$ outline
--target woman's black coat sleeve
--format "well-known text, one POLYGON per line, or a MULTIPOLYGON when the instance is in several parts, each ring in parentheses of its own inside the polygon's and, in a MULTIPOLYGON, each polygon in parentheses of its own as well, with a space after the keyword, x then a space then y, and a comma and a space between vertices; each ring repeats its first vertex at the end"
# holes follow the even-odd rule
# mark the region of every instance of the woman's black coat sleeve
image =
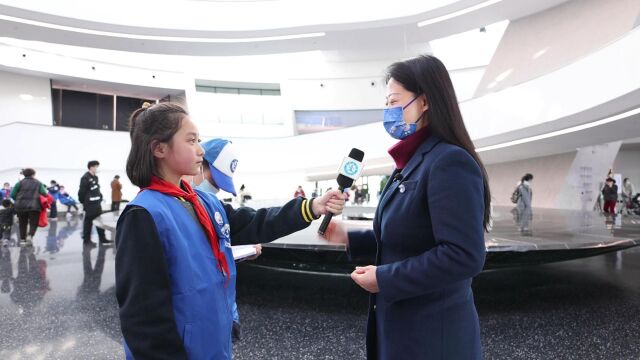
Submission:
POLYGON ((120 310, 119 312, 122 332, 126 343, 136 360, 147 359, 188 359, 176 325, 172 304, 172 297, 169 274, 163 250, 155 224, 150 214, 145 209, 138 207, 131 207, 124 212, 119 220, 116 232, 116 294, 120 310))

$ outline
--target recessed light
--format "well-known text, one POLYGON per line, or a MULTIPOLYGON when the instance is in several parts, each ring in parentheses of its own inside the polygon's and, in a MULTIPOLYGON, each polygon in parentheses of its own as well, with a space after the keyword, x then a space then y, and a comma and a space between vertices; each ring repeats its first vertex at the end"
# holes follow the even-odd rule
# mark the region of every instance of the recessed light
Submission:
POLYGON ((28 94, 21 94, 19 95, 20 99, 27 101, 29 101, 33 100, 34 97, 32 95, 28 94))

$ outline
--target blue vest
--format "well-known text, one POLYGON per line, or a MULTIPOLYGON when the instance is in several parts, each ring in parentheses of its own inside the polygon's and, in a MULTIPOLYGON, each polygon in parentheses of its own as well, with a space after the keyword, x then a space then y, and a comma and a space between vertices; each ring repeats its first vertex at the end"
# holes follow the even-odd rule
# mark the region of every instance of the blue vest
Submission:
MULTIPOLYGON (((129 204, 145 208, 153 218, 162 244, 170 278, 174 314, 178 332, 181 337, 189 359, 232 359, 231 335, 232 327, 232 306, 235 301, 236 270, 230 243, 230 226, 223 206, 215 196, 196 190, 201 202, 209 214, 218 237, 220 249, 224 251, 231 277, 225 287, 226 280, 216 261, 208 239, 201 225, 194 220, 178 199, 152 190, 145 190, 137 195, 129 204)), ((128 359, 134 359, 125 343, 125 352, 128 359)))

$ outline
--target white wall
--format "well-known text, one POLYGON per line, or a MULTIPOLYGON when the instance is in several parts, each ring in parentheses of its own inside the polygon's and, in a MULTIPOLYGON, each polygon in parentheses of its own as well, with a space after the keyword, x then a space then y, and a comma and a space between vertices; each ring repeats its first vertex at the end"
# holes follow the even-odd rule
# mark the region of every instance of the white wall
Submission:
POLYGON ((8 148, 13 149, 10 156, 4 155, 0 170, 0 182, 8 181, 13 183, 17 180, 20 169, 30 167, 36 169, 36 178, 47 183, 53 179, 66 186, 69 193, 75 197, 78 189, 80 178, 87 170, 87 162, 91 160, 98 160, 101 164, 100 180, 102 184, 103 194, 109 202, 111 193, 109 183, 115 174, 119 174, 123 183, 123 197, 132 199, 138 191, 128 182, 124 169, 130 146, 129 134, 125 132, 119 132, 70 128, 39 125, 12 124, 0 127, 0 131, 8 148))
POLYGON ((381 80, 383 75, 376 77, 372 76, 366 77, 334 79, 311 79, 289 80, 282 84, 282 95, 288 97, 291 105, 294 110, 348 110, 371 109, 380 109, 384 107, 385 85, 381 80), (374 85, 370 85, 373 81, 374 85))
MULTIPOLYGON (((591 122, 607 116, 629 110, 629 106, 637 107, 640 102, 640 36, 640 27, 610 45, 558 70, 524 83, 461 103, 461 109, 471 137, 477 140, 520 131, 516 138, 535 135, 529 130, 538 125, 542 133, 591 122), (628 95, 626 104, 616 107, 609 104, 628 95), (599 112, 592 111, 600 106, 607 109, 599 112), (573 115, 583 113, 578 117, 573 115)), ((490 142, 481 146, 494 144, 490 142)))
POLYGON ((35 77, 0 71, 0 125, 16 122, 21 122, 37 124, 51 125, 53 120, 50 82, 48 78, 35 77))
POLYGON ((640 12, 640 3, 636 0, 574 0, 545 11, 512 21, 509 25, 477 90, 476 96, 499 90, 542 76, 569 64, 602 48, 622 37, 634 27, 634 23, 640 12))
POLYGON ((613 167, 614 161, 619 152, 622 141, 615 141, 615 142, 583 147, 577 149, 576 155, 568 171, 560 193, 558 194, 552 207, 580 210, 591 210, 596 202, 607 174, 613 167))
POLYGON ((605 179, 609 169, 613 169, 614 173, 620 173, 623 177, 629 177, 636 187, 635 191, 640 193, 640 148, 637 144, 620 146, 620 142, 610 143, 585 147, 577 151, 561 154, 490 165, 486 166, 490 181, 490 185, 494 205, 511 206, 510 197, 517 183, 526 172, 534 175, 533 185, 534 197, 533 203, 534 207, 570 209, 582 209, 582 203, 581 190, 586 187, 591 189, 593 197, 590 203, 586 205, 587 210, 591 209, 598 194, 598 186, 605 179), (589 167, 585 170, 580 167, 589 167))

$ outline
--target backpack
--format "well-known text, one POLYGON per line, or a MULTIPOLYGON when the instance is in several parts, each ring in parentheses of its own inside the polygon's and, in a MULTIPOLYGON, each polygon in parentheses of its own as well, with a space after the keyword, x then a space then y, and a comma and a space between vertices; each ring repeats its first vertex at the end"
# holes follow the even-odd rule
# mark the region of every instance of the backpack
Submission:
POLYGON ((518 201, 521 196, 520 187, 520 185, 518 185, 513 192, 511 196, 511 202, 515 204, 517 204, 518 201))

